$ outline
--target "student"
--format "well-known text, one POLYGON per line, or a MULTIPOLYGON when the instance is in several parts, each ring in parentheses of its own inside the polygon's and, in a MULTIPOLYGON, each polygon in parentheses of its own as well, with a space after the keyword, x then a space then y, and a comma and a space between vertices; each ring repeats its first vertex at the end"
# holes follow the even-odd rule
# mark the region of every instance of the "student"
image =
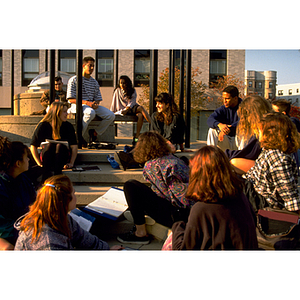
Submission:
MULTIPOLYGON (((69 178, 64 175, 56 175, 46 180, 43 186, 39 189, 35 203, 31 206, 28 213, 17 221, 15 226, 20 232, 16 243, 15 250, 109 250, 108 244, 97 237, 82 229, 78 223, 69 216, 68 212, 76 208, 76 198, 73 186, 69 178)), ((110 249, 120 250, 122 246, 114 246, 110 249)))
POLYGON ((207 119, 207 124, 209 128, 207 139, 207 145, 212 145, 221 147, 224 151, 227 149, 236 150, 237 148, 235 141, 236 129, 238 122, 237 110, 242 100, 239 96, 239 90, 234 86, 227 86, 223 91, 222 95, 224 104, 213 112, 207 119))
POLYGON ((191 209, 187 223, 180 220, 172 225, 172 250, 213 250, 256 249, 258 248, 255 225, 255 216, 252 208, 248 200, 242 191, 242 185, 236 174, 233 172, 228 159, 224 153, 220 148, 213 146, 205 146, 196 152, 195 156, 190 160, 190 179, 186 194, 186 198, 196 202, 191 209))
POLYGON ((231 163, 234 167, 236 172, 241 175, 245 173, 253 166, 261 151, 261 147, 258 140, 261 131, 262 121, 263 116, 267 113, 272 111, 271 105, 268 101, 261 97, 257 95, 253 95, 246 98, 239 106, 237 113, 239 118, 239 122, 237 128, 236 140, 240 146, 239 145, 239 150, 234 150, 226 149, 225 153, 229 158, 231 163))
POLYGON ((127 202, 135 224, 136 230, 118 236, 118 240, 123 243, 143 244, 147 244, 151 241, 146 231, 145 218, 145 214, 150 215, 155 221, 170 228, 175 220, 186 220, 189 212, 189 209, 193 203, 185 198, 185 192, 187 187, 189 176, 189 168, 183 161, 172 154, 166 139, 156 132, 149 131, 141 134, 134 150, 134 160, 140 163, 145 163, 143 173, 145 180, 152 185, 150 187, 135 180, 128 180, 124 185, 124 191, 127 202))
POLYGON ((0 137, 0 218, 0 250, 13 250, 18 234, 13 225, 16 220, 22 215, 26 213, 30 204, 34 202, 36 195, 34 187, 30 179, 25 174, 28 169, 29 163, 28 155, 30 154, 28 147, 21 142, 11 142, 6 139, 8 138, 0 137))
MULTIPOLYGON (((82 132, 82 136, 84 135, 90 122, 94 119, 97 114, 101 119, 99 125, 96 130, 91 130, 90 140, 91 139, 95 141, 98 135, 102 135, 113 121, 114 121, 115 117, 114 113, 108 109, 100 105, 102 98, 99 85, 96 79, 91 76, 94 70, 95 61, 93 57, 88 56, 83 58, 82 85, 82 105, 83 115, 82 132)), ((70 110, 71 113, 76 113, 76 100, 77 78, 77 74, 69 79, 67 89, 67 97, 68 101, 72 104, 70 110)), ((83 139, 79 142, 85 147, 87 146, 87 142, 83 139)))
POLYGON ((145 118, 150 124, 151 122, 150 116, 143 106, 136 103, 137 95, 136 90, 133 88, 132 83, 129 77, 125 75, 121 75, 119 81, 119 83, 117 87, 114 91, 112 102, 110 110, 116 114, 129 115, 135 115, 138 117, 137 126, 137 130, 136 134, 133 138, 133 145, 135 145, 138 139, 143 123, 145 118))
POLYGON ((269 206, 298 212, 300 208, 300 195, 297 187, 298 181, 298 173, 296 163, 293 154, 300 146, 300 139, 296 128, 290 119, 285 115, 281 113, 269 113, 262 119, 262 131, 259 140, 262 150, 254 165, 243 177, 246 179, 245 184, 245 192, 256 213, 261 208, 269 206))
MULTIPOLYGON (((60 76, 56 76, 54 80, 54 93, 55 91, 54 101, 68 102, 67 101, 66 97, 66 93, 63 89, 63 84, 62 79, 60 76)), ((50 102, 50 90, 46 90, 43 94, 40 100, 41 105, 45 108, 44 109, 40 111, 36 112, 33 112, 32 115, 46 115, 47 111, 49 110, 49 106, 50 106, 52 102, 50 102)))
POLYGON ((53 175, 61 174, 63 169, 73 168, 78 150, 77 141, 73 125, 67 121, 69 103, 65 102, 53 102, 46 116, 39 123, 34 132, 31 142, 31 153, 37 164, 39 166, 43 168, 42 182, 53 175), (59 143, 51 142, 43 146, 41 156, 37 150, 41 143, 46 141, 46 139, 58 141, 67 141, 69 146, 59 143))
POLYGON ((157 111, 152 114, 151 119, 151 124, 150 129, 157 132, 163 136, 168 142, 172 148, 172 152, 175 153, 178 145, 181 151, 185 151, 183 143, 184 143, 185 124, 183 119, 179 112, 178 108, 174 100, 172 95, 167 93, 161 93, 155 97, 157 111))

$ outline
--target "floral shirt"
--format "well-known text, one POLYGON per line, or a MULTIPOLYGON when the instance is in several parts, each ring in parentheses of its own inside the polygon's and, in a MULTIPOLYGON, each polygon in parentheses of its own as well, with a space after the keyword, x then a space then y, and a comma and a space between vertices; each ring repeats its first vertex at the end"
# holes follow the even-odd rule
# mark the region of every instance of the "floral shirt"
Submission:
POLYGON ((292 211, 296 211, 300 209, 300 195, 297 187, 298 179, 298 175, 296 163, 293 155, 286 154, 276 148, 275 150, 269 149, 270 150, 263 149, 255 164, 243 177, 252 182, 257 193, 263 196, 268 202, 272 206, 284 207, 288 210, 292 211))
POLYGON ((174 205, 180 207, 186 207, 191 206, 195 203, 185 198, 185 195, 188 184, 189 178, 189 168, 182 160, 175 156, 169 153, 169 155, 151 160, 145 163, 143 173, 145 180, 151 183, 151 188, 158 196, 168 200, 174 205))

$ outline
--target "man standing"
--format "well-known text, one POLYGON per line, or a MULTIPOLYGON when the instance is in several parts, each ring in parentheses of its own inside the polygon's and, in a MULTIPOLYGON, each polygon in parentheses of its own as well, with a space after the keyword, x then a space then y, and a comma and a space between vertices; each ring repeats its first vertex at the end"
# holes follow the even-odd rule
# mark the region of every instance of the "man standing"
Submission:
MULTIPOLYGON (((54 86, 55 90, 55 101, 58 101, 67 102, 66 97, 66 93, 63 89, 63 84, 62 79, 60 76, 56 76, 54 80, 55 84, 54 86)), ((51 103, 50 100, 50 90, 46 90, 43 94, 40 100, 41 105, 45 108, 41 111, 33 112, 32 115, 45 115, 47 111, 48 105, 49 107, 51 103)))
MULTIPOLYGON (((95 138, 99 135, 103 134, 111 123, 114 121, 115 117, 114 113, 108 109, 100 105, 100 101, 102 101, 102 96, 100 91, 100 87, 97 81, 90 75, 93 73, 95 60, 91 57, 83 57, 82 86, 82 101, 83 117, 82 136, 85 133, 90 122, 94 119, 96 115, 102 118, 97 129, 92 132, 93 137, 95 138)), ((68 83, 67 94, 67 99, 71 104, 70 113, 76 113, 76 96, 77 76, 75 75, 69 79, 68 83)), ((86 141, 82 139, 82 145, 86 147, 86 141)))
POLYGON ((208 118, 207 123, 210 128, 209 128, 207 140, 207 145, 212 145, 217 146, 218 144, 220 148, 225 151, 227 149, 234 150, 238 149, 235 142, 236 128, 238 121, 237 110, 242 100, 239 96, 239 90, 234 86, 227 86, 223 91, 222 95, 224 104, 213 112, 208 118))

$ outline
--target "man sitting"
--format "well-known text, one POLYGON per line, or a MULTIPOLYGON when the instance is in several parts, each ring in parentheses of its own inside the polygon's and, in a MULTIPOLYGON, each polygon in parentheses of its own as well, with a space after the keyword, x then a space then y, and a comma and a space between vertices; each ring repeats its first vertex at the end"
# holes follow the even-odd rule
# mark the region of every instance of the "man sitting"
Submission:
POLYGON ((223 105, 217 109, 208 117, 207 124, 209 128, 207 140, 207 145, 219 146, 224 152, 227 149, 234 150, 238 149, 235 142, 236 128, 238 121, 237 111, 240 104, 242 100, 239 96, 239 90, 234 86, 227 86, 223 91, 222 96, 224 105, 223 105))

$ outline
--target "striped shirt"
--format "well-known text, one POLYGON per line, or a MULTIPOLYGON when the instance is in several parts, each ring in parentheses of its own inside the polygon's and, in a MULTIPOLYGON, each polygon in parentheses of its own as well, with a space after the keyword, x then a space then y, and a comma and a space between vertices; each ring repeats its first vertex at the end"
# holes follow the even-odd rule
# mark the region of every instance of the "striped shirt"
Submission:
MULTIPOLYGON (((97 81, 92 76, 88 79, 84 77, 82 77, 82 100, 91 101, 102 101, 102 96, 100 91, 100 87, 97 81)), ((75 75, 69 79, 67 89, 67 99, 74 98, 76 98, 76 96, 77 76, 75 75)))
POLYGON ((284 207, 288 210, 292 211, 296 211, 300 209, 300 195, 297 187, 298 179, 297 166, 294 158, 292 154, 287 154, 277 149, 273 150, 272 149, 268 150, 263 149, 256 161, 255 164, 243 177, 252 182, 256 192, 265 198, 268 203, 272 206, 284 207))

